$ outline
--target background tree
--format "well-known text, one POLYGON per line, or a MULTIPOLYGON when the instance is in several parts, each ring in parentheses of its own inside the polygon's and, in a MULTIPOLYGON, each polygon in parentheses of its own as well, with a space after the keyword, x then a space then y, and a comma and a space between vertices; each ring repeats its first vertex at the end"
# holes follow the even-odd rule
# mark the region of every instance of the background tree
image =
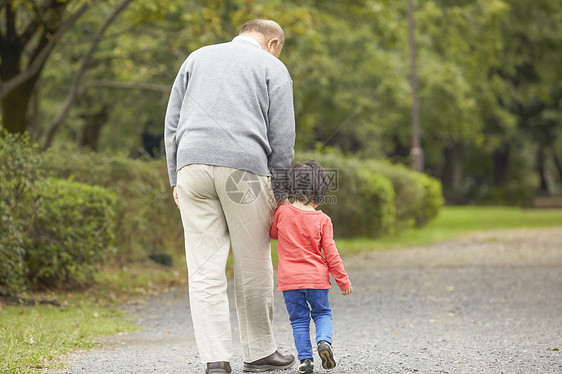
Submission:
POLYGON ((10 132, 24 133, 28 126, 27 114, 32 95, 41 73, 52 51, 61 38, 86 11, 90 5, 90 1, 68 1, 46 0, 39 2, 31 0, 23 1, 3 0, 0 4, 0 74, 1 81, 0 92, 3 126, 10 132))
MULTIPOLYGON (((327 146, 365 158, 384 158, 407 164, 411 139, 409 65, 406 3, 388 0, 331 1, 263 0, 164 0, 157 3, 149 0, 89 2, 67 1, 62 22, 87 4, 91 6, 58 38, 25 100, 12 99, 25 109, 25 121, 12 121, 11 109, 3 108, 3 126, 11 129, 26 123, 33 139, 46 145, 72 141, 92 149, 123 150, 134 157, 147 152, 156 157, 169 90, 178 68, 189 53, 204 45, 232 40, 245 20, 258 17, 275 19, 284 27, 287 37, 282 59, 290 70, 294 83, 298 150, 309 150, 327 146), (120 11, 117 6, 127 3, 120 11)), ((562 184, 561 107, 562 68, 558 63, 561 44, 562 6, 553 0, 482 0, 455 2, 440 0, 417 0, 415 13, 418 60, 421 134, 427 172, 441 179, 449 201, 487 200, 519 203, 537 189, 545 193, 559 193, 562 184)), ((22 19, 14 24, 20 28, 39 13, 34 11, 35 1, 2 1, 2 39, 7 35, 9 14, 22 19)), ((31 47, 26 47, 21 60, 29 62, 31 47)), ((3 74, 1 92, 7 93, 9 85, 3 74)), ((2 69, 9 66, 2 54, 2 69)), ((41 6, 60 4, 44 1, 41 6)))

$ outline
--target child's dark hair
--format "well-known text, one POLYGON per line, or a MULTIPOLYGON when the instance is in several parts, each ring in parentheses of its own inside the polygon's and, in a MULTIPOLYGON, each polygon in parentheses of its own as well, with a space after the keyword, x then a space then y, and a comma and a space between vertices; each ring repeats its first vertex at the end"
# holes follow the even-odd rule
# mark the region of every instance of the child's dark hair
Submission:
POLYGON ((313 160, 294 163, 289 169, 287 173, 289 194, 289 198, 294 199, 306 205, 312 203, 317 204, 321 202, 327 191, 328 187, 328 181, 326 172, 320 164, 313 160))

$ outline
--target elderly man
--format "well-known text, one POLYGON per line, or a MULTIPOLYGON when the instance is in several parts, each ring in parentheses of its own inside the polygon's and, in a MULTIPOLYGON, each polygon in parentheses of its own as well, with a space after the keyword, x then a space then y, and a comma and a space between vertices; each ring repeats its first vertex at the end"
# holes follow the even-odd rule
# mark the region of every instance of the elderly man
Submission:
POLYGON ((281 196, 283 172, 289 167, 294 155, 295 126, 291 77, 283 63, 278 59, 283 47, 284 32, 278 24, 270 20, 254 20, 246 23, 239 34, 231 42, 203 47, 190 54, 181 67, 173 85, 165 120, 165 142, 169 176, 174 198, 180 210, 185 234, 191 313, 201 361, 207 364, 206 373, 231 373, 232 342, 225 267, 230 246, 233 252, 235 298, 245 371, 254 372, 289 368, 295 363, 294 355, 283 355, 277 351, 272 329, 273 307, 273 270, 271 260, 269 230, 274 210, 281 196))

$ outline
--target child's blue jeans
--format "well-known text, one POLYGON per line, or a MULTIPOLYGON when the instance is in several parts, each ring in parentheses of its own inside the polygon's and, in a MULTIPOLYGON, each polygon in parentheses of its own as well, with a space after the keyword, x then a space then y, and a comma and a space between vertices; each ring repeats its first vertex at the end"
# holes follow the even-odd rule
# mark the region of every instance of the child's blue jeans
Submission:
POLYGON ((332 313, 329 304, 328 289, 298 289, 294 290, 283 291, 286 306, 291 322, 296 348, 298 352, 298 359, 302 360, 313 357, 310 336, 310 318, 314 321, 316 328, 316 344, 322 339, 332 344, 332 313))

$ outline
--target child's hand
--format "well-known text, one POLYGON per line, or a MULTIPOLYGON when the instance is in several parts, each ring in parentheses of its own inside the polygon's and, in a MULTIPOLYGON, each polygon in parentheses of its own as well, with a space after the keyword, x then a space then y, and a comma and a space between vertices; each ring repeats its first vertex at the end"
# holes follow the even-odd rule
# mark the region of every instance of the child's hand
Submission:
POLYGON ((352 293, 353 291, 352 286, 351 286, 345 290, 342 291, 342 295, 348 295, 352 293))

